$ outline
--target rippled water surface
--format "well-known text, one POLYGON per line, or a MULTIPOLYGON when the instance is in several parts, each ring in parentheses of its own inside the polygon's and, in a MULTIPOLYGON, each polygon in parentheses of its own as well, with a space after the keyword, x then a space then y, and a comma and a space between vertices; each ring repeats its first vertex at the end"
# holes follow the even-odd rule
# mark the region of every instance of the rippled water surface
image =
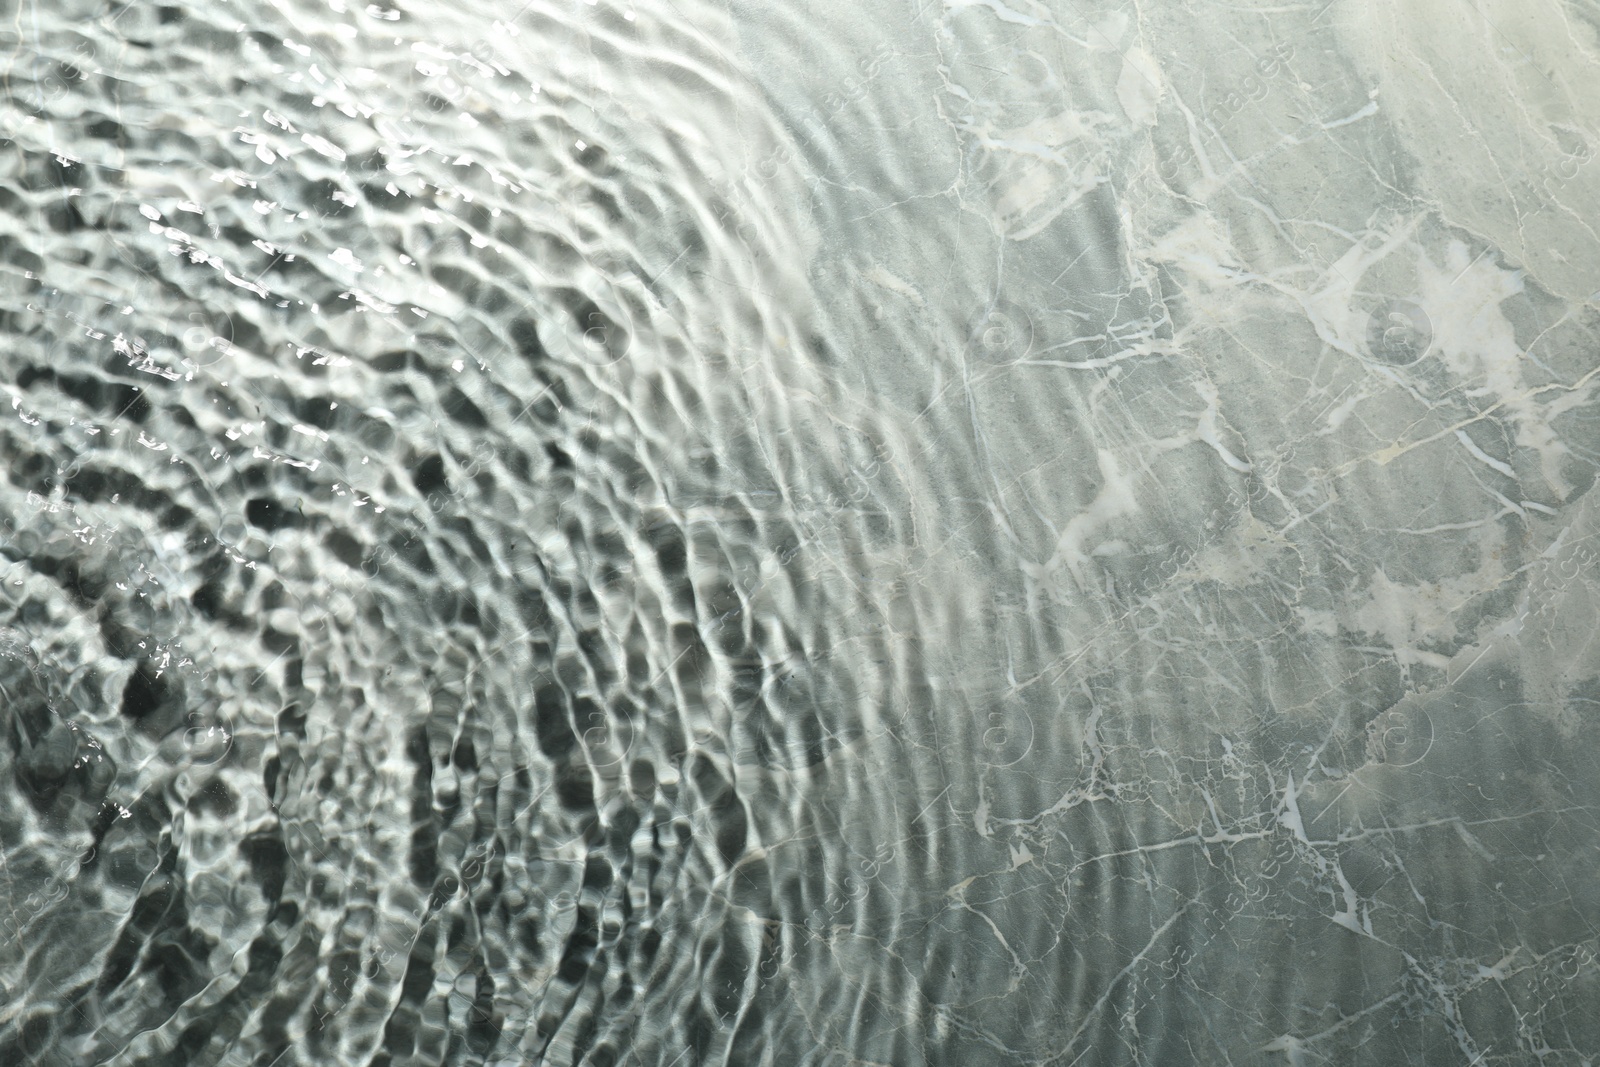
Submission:
POLYGON ((1589 1064, 1599 1056, 1600 520, 1590 496, 1600 452, 1599 20, 1566 0, 1346 0, 1303 6, 1016 2, 727 4, 714 1, 0 0, 0 1066, 1230 1064, 1589 1064))

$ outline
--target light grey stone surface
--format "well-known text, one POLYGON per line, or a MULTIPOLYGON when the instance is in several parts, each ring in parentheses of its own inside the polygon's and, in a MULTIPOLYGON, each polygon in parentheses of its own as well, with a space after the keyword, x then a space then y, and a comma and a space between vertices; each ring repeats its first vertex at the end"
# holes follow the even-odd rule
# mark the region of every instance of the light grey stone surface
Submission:
POLYGON ((1590 1064, 1600 1053, 1600 611, 1595 484, 1600 311, 1600 40, 1589 8, 1550 0, 1334 0, 1304 5, 923 2, 378 4, 201 0, 164 6, 24 5, 5 10, 0 108, 0 520, 0 1063, 129 1065, 454 1064, 1590 1064))

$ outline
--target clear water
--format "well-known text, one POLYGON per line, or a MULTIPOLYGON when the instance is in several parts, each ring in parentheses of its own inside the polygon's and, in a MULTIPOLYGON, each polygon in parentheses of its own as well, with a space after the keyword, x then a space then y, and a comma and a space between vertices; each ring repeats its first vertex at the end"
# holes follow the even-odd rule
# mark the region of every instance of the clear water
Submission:
POLYGON ((0 1065, 267 1065, 1587 1064, 1600 1054, 1596 540, 1598 207, 1594 15, 1577 3, 1217 4, 553 2, 12 0, 0 16, 0 960, 0 1065))

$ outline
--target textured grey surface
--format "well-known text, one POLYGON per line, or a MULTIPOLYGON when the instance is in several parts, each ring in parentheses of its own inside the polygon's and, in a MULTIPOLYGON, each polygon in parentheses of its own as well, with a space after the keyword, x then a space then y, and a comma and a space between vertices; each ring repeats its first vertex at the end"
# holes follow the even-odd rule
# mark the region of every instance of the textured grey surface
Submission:
POLYGON ((1587 1064, 1600 1054, 1600 911, 1597 434, 1596 29, 1583 5, 1465 0, 1239 5, 535 3, 201 3, 0 7, 0 457, 0 1063, 156 1065, 757 1064, 1587 1064))

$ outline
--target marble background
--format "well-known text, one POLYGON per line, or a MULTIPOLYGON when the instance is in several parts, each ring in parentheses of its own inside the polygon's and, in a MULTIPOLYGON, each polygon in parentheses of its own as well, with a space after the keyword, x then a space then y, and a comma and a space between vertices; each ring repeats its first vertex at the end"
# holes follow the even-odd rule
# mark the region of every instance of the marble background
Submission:
MULTIPOLYGON (((1003 1062, 1590 1063, 1600 1037, 1583 1005, 1595 998, 1595 518, 1597 311, 1596 23, 1583 4, 1329 2, 1300 5, 882 4, 808 47, 812 62, 755 66, 813 167, 802 228, 819 249, 810 277, 856 359, 840 375, 882 405, 885 447, 910 489, 901 565, 917 593, 920 643, 938 618, 951 684, 982 695, 966 745, 984 766, 943 798, 977 866, 955 871, 940 916, 986 964, 935 1012, 943 1027, 1003 1062), (987 708, 1004 709, 993 736, 980 731, 987 708)), ((741 17, 741 41, 754 53, 789 30, 741 17)), ((826 5, 808 5, 789 26, 825 22, 826 5)))
MULTIPOLYGON (((285 677, 273 643, 227 645, 193 609, 200 565, 15 457, 100 448, 55 445, 70 409, 8 356, 10 493, 13 578, 43 584, 36 546, 91 521, 123 538, 104 569, 159 558, 174 598, 140 617, 151 634, 189 641, 188 702, 223 701, 188 727, 239 738, 229 757, 177 755, 108 714, 92 728, 122 769, 110 795, 192 796, 213 763, 241 800, 203 833, 280 837, 300 920, 242 903, 203 920, 211 978, 180 1006, 46 991, 33 976, 96 972, 102 956, 53 965, 43 942, 86 908, 70 863, 32 911, 8 882, 24 953, 0 945, 0 1043, 39 1062, 207 1062, 414 1062, 946 1064, 1589 1064, 1600 1055, 1600 517, 1591 493, 1600 456, 1599 18, 1589 5, 1553 0, 1318 0, 1305 4, 863 0, 862 4, 544 3, 487 11, 197 4, 216 37, 182 42, 141 13, 13 11, 7 136, 22 160, 64 153, 84 211, 106 234, 211 247, 242 280, 191 282, 171 305, 113 266, 98 277, 205 329, 170 365, 235 398, 233 421, 152 423, 152 434, 209 471, 244 470, 239 420, 281 425, 265 461, 318 517, 352 491, 391 510, 342 520, 362 547, 348 577, 290 526, 245 509, 258 481, 195 494, 148 462, 195 514, 188 545, 218 537, 277 576, 301 608, 271 615, 275 634, 304 632, 306 671, 285 677), (451 984, 472 971, 439 939, 427 988, 371 977, 369 1006, 413 1001, 438 1035, 403 1047, 320 992, 351 894, 371 896, 381 917, 351 951, 435 944, 423 930, 486 905, 465 869, 504 844, 495 822, 526 821, 495 894, 524 879, 558 943, 585 928, 602 947, 585 972, 503 937, 498 983, 451 984), (477 588, 490 618, 537 566, 563 635, 524 655, 420 607, 434 578, 384 589, 386 524, 413 513, 428 546, 459 516, 492 546, 443 583, 477 588), (419 787, 400 752, 406 688, 471 693, 461 717, 479 737, 461 802, 514 775, 594 774, 593 793, 454 834, 417 796, 442 796, 453 735, 425 711, 419 787), (574 383, 549 431, 565 454, 495 499, 471 497, 456 465, 548 450, 469 384, 488 429, 437 431, 453 372, 535 405, 555 378, 574 383), (526 717, 564 655, 629 666, 631 648, 649 661, 634 718, 606 688, 598 744, 569 707, 581 759, 526 717), (402 441, 433 440, 450 488, 368 474, 353 425, 295 435, 294 402, 313 395, 394 417, 402 441), (280 981, 305 991, 194 1044, 176 1038, 226 988, 255 931, 268 929, 307 961, 280 981), (198 189, 251 236, 318 263, 321 290, 264 253, 246 273, 222 246, 168 232, 198 189), (185 173, 184 153, 217 152, 253 178, 334 182, 355 210, 296 216, 289 197, 185 173), (419 825, 459 879, 390 893, 381 882, 419 825), (125 133, 107 148, 71 101, 93 74, 118 81, 125 133), (408 343, 429 390, 403 408, 365 369, 408 343), (121 1048, 89 1027, 27 1030, 36 1003, 122 1015, 121 1048), (557 371, 513 372, 514 305, 524 304, 557 371), (349 728, 329 696, 359 677, 392 723, 349 728), (247 26, 267 44, 234 60, 172 65, 172 50, 212 48, 247 26), (210 324, 231 313, 262 358, 213 363, 210 324), (650 469, 602 508, 586 495, 618 453, 650 469), (637 913, 655 917, 674 964, 629 962, 637 913), (38 55, 60 64, 86 39, 92 54, 47 106, 38 55), (642 832, 668 853, 669 877, 628 881, 642 832), (313 374, 280 350, 303 341, 350 363, 313 374), (322 774, 372 814, 364 829, 310 783, 322 774), (664 526, 683 531, 677 568, 644 561, 664 526), (484 286, 408 280, 402 264, 472 273, 484 286), (391 177, 411 200, 402 225, 372 206, 391 177), (343 116, 303 99, 313 79, 348 94, 343 116), (494 1023, 477 1042, 450 1042, 470 1006, 494 1023), (326 890, 353 854, 374 887, 326 890), (702 635, 685 680, 673 624, 702 635), (588 874, 608 847, 620 890, 588 874), (445 339, 432 351, 416 338, 425 311, 445 339), (367 314, 324 313, 340 290, 367 314), (265 761, 304 768, 285 788, 265 761)), ((78 708, 114 700, 143 653, 94 643, 85 606, 10 617, 45 677, 104 661, 78 708)), ((20 317, 65 270, 40 252, 7 259, 16 352, 76 327, 20 317)), ((58 825, 89 838, 66 806, 4 839, 13 869, 58 825)), ((165 808, 128 831, 191 862, 165 808)), ((102 941, 123 932, 139 881, 98 908, 102 941)), ((11 197, 10 247, 39 248, 31 216, 11 197)), ((415 470, 418 452, 367 448, 384 472, 415 470)))

